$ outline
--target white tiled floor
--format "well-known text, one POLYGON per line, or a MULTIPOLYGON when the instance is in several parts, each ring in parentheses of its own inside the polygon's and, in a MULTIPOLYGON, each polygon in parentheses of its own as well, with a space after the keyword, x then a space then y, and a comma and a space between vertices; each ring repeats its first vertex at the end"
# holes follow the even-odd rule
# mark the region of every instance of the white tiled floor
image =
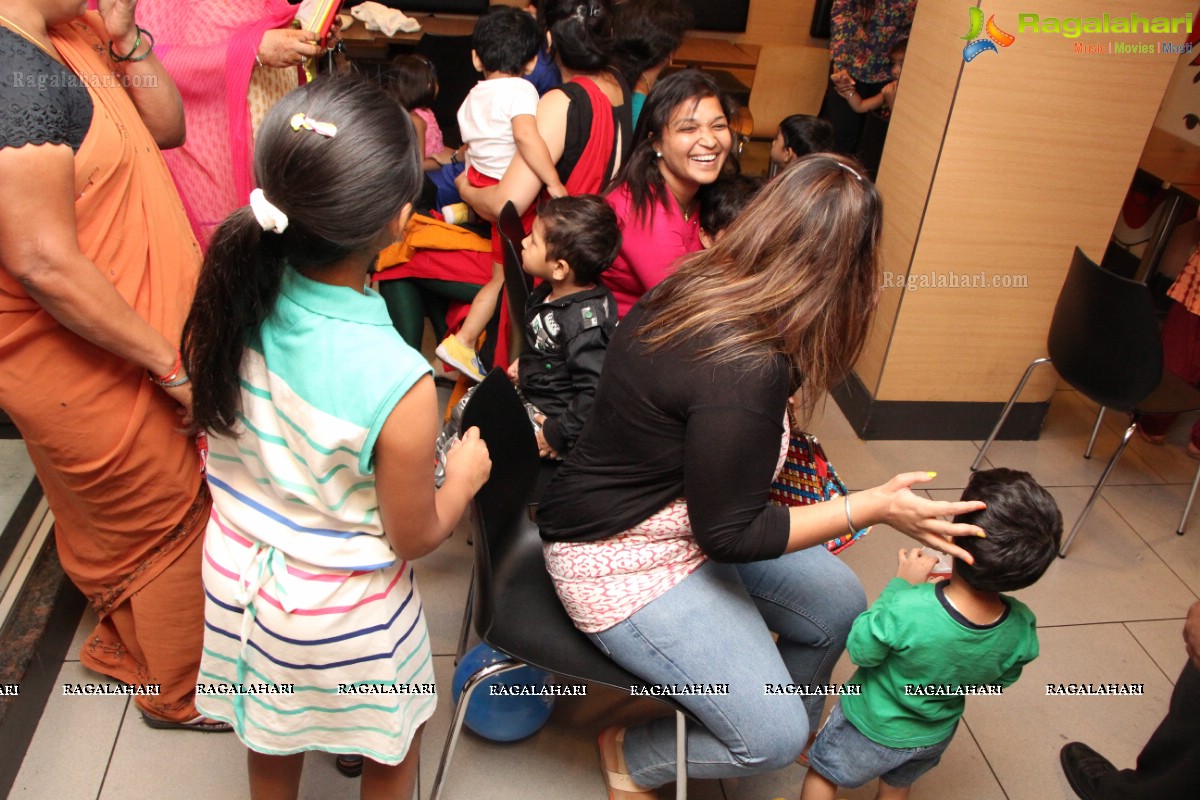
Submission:
MULTIPOLYGON (((973 698, 944 763, 914 786, 913 800, 1054 800, 1073 797, 1058 769, 1057 749, 1068 740, 1084 739, 1122 766, 1128 766, 1163 715, 1173 683, 1185 660, 1180 631, 1184 614, 1200 590, 1200 510, 1193 514, 1194 532, 1178 538, 1173 531, 1197 463, 1182 454, 1186 424, 1179 425, 1165 448, 1134 441, 1066 560, 1056 562, 1042 581, 1019 595, 1039 615, 1041 656, 1002 698, 973 698), (1145 683, 1142 697, 1046 697, 1045 683, 1075 682, 1145 683)), ((11 796, 35 798, 191 798, 217 800, 247 795, 243 748, 233 736, 149 731, 124 699, 51 697, 11 796)), ((593 740, 603 726, 656 713, 652 704, 634 702, 620 693, 593 688, 584 700, 559 699, 550 723, 527 741, 500 746, 466 734, 460 745, 446 793, 451 800, 600 800, 605 796, 593 740)), ((1095 414, 1089 403, 1069 391, 1058 392, 1040 442, 998 442, 987 456, 991 464, 1029 469, 1056 497, 1070 526, 1120 434, 1122 420, 1108 418, 1091 462, 1080 458, 1095 414)), ((933 498, 956 498, 980 443, 952 442, 864 442, 857 439, 832 401, 811 425, 851 488, 864 488, 902 471, 927 468, 940 474, 927 488, 933 498)), ((444 699, 423 738, 422 797, 427 796, 450 717, 448 694, 456 636, 470 571, 469 549, 461 532, 418 566, 444 699)), ((766 800, 796 797, 805 770, 796 765, 780 772, 738 780, 691 782, 689 795, 697 800, 766 800)), ((844 555, 873 598, 894 572, 895 552, 909 540, 884 528, 844 555)), ((304 798, 353 797, 357 786, 335 773, 330 756, 309 757, 301 791, 304 798)), ((91 623, 85 618, 61 680, 98 680, 75 661, 79 639, 91 623)), ((0 501, 24 489, 3 480, 11 473, 0 461, 0 501)), ((867 800, 873 788, 842 791, 846 800, 867 800)), ((853 668, 844 658, 833 677, 847 678, 853 668)))

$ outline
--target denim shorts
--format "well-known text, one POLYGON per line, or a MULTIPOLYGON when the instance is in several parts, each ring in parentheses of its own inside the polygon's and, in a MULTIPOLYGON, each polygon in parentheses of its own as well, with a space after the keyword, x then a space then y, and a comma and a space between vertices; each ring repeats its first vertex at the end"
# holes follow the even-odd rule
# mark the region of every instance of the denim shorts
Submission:
POLYGON ((827 721, 820 731, 810 751, 809 758, 811 766, 818 774, 841 787, 857 787, 877 777, 881 778, 889 785, 899 788, 908 787, 919 777, 937 765, 953 737, 954 731, 940 742, 928 746, 909 748, 893 748, 875 742, 858 731, 844 716, 839 703, 834 705, 827 721))

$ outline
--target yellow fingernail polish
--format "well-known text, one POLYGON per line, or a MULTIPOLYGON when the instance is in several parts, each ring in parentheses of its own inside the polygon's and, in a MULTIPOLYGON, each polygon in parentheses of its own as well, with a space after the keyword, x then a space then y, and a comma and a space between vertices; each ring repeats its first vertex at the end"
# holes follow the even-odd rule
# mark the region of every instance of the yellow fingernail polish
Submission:
POLYGON ((927 473, 928 477, 932 479, 936 477, 938 473, 934 471, 928 471, 927 473))

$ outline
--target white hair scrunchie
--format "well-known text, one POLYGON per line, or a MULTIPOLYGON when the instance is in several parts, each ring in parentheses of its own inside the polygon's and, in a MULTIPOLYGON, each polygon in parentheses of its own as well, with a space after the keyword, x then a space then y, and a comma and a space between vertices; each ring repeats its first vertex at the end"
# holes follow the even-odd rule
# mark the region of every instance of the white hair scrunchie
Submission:
POLYGON ((286 230, 289 222, 287 215, 281 210, 270 202, 260 188, 255 188, 250 195, 250 205, 257 220, 263 230, 281 234, 286 230))

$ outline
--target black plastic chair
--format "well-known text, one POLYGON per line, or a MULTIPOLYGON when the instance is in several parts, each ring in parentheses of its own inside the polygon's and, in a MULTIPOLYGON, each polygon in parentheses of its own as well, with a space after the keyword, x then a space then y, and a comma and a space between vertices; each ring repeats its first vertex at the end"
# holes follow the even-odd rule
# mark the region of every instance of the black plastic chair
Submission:
POLYGON ((507 299, 510 328, 510 336, 508 350, 510 361, 517 358, 525 347, 524 322, 526 305, 532 290, 532 278, 522 267, 522 243, 526 235, 520 216, 511 201, 506 201, 497 220, 504 260, 504 293, 507 299))
MULTIPOLYGON (((602 684, 624 690, 648 685, 607 658, 585 635, 576 629, 560 603, 544 564, 542 544, 529 502, 540 460, 524 406, 503 372, 494 369, 477 388, 462 416, 462 428, 478 427, 492 457, 491 478, 474 498, 479 530, 474 540, 473 621, 476 633, 484 643, 509 655, 513 660, 487 666, 467 678, 457 704, 433 786, 431 800, 441 800, 446 773, 454 753, 471 696, 482 681, 528 664, 574 681, 602 684)), ((686 710, 668 697, 655 697, 676 712, 677 736, 677 798, 686 798, 686 710)))
MULTIPOLYGON (((1161 333, 1150 291, 1145 284, 1122 277, 1100 267, 1077 248, 1056 305, 1047 340, 1048 357, 1032 361, 970 468, 976 471, 1034 370, 1041 364, 1052 363, 1064 381, 1101 406, 1084 457, 1090 457, 1106 408, 1129 414, 1133 419, 1100 477, 1078 519, 1062 544, 1058 555, 1063 558, 1144 415, 1200 410, 1200 391, 1164 369, 1161 333)), ((1199 468, 1176 532, 1182 536, 1200 479, 1199 468)))

